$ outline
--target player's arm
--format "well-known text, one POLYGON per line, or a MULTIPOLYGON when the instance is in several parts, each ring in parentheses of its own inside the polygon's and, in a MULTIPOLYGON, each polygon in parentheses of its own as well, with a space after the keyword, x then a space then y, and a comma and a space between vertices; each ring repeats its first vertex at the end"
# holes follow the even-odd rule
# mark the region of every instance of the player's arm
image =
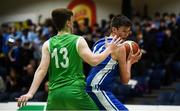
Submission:
POLYGON ((95 66, 102 62, 104 59, 108 57, 108 56, 112 51, 112 50, 116 48, 119 43, 120 45, 120 39, 117 39, 115 40, 110 44, 109 45, 102 53, 98 54, 94 54, 90 49, 87 43, 84 38, 83 39, 82 37, 78 39, 77 47, 78 47, 77 49, 80 56, 83 60, 92 66, 95 66))
POLYGON ((32 98, 35 93, 39 87, 42 81, 47 73, 47 71, 49 66, 50 60, 50 54, 48 50, 48 41, 47 41, 43 44, 42 49, 42 56, 40 64, 37 69, 35 73, 33 81, 29 90, 27 94, 20 96, 22 97, 17 98, 18 102, 18 106, 20 107, 26 105, 27 101, 32 98))
POLYGON ((123 46, 119 48, 116 55, 117 55, 117 57, 119 65, 119 71, 121 75, 120 74, 121 80, 121 82, 125 84, 127 84, 129 81, 131 77, 131 68, 132 64, 136 63, 141 57, 142 53, 140 52, 140 48, 137 53, 133 55, 134 54, 130 54, 130 56, 127 61, 126 58, 127 60, 126 55, 126 51, 125 46, 124 48, 123 46))
POLYGON ((119 48, 116 52, 116 58, 118 62, 119 66, 119 69, 121 81, 123 84, 127 84, 129 81, 131 77, 131 64, 127 63, 126 58, 126 51, 124 46, 123 46, 119 47, 119 48))
POLYGON ((42 81, 47 73, 50 61, 50 54, 48 48, 49 44, 47 40, 43 45, 42 48, 42 56, 40 64, 37 69, 35 73, 34 78, 32 84, 28 93, 32 94, 33 95, 34 95, 42 81))

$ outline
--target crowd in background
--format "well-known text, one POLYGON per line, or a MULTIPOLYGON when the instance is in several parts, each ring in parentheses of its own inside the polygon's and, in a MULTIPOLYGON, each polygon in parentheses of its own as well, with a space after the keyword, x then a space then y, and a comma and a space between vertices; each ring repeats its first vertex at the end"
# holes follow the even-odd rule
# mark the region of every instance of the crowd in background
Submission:
MULTIPOLYGON (((51 19, 47 19, 44 23, 38 22, 37 24, 33 23, 29 18, 28 20, 20 22, 12 23, 5 23, 1 24, 0 31, 0 102, 15 101, 15 98, 27 92, 30 86, 33 79, 34 73, 36 69, 39 64, 41 57, 41 48, 43 43, 51 37, 57 33, 52 23, 51 19)), ((142 17, 138 15, 133 15, 131 19, 134 24, 132 28, 132 33, 128 39, 131 40, 136 41, 139 45, 143 52, 142 58, 137 64, 133 65, 132 72, 132 78, 135 77, 141 76, 150 68, 161 68, 165 69, 165 74, 162 80, 162 85, 168 85, 172 83, 177 77, 180 77, 177 73, 174 68, 174 63, 176 68, 180 66, 180 15, 165 13, 162 14, 157 11, 153 17, 142 17)), ((114 14, 110 14, 108 19, 102 20, 101 23, 97 23, 92 26, 89 26, 89 20, 85 18, 83 24, 79 25, 77 21, 74 22, 74 26, 73 33, 84 37, 91 48, 95 42, 104 36, 108 36, 110 28, 109 24, 114 14)), ((48 78, 47 76, 32 101, 46 101, 48 90, 48 78)), ((84 62, 84 71, 85 75, 87 75, 91 67, 84 62)))

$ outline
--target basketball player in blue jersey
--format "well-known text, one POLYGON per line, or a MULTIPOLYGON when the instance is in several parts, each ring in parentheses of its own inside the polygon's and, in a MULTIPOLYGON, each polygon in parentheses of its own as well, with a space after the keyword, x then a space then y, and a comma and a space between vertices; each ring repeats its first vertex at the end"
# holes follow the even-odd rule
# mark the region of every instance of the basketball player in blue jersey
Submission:
MULTIPOLYGON (((132 55, 132 51, 127 60, 126 56, 126 52, 125 48, 122 44, 119 48, 115 49, 113 53, 110 55, 102 62, 98 65, 93 67, 92 68, 87 78, 87 85, 86 90, 88 93, 96 103, 100 110, 113 110, 128 111, 128 109, 114 96, 112 92, 112 88, 113 82, 115 82, 118 76, 122 84, 127 84, 130 79, 131 75, 131 65, 138 61, 141 57, 141 55, 140 48, 136 54, 132 55)), ((116 15, 112 20, 110 25, 111 27, 111 33, 109 37, 106 37, 101 39, 94 44, 93 48, 93 52, 95 53, 99 53, 103 52, 106 48, 106 43, 111 41, 115 36, 125 40, 127 38, 131 31, 132 22, 125 16, 121 15, 116 15)))

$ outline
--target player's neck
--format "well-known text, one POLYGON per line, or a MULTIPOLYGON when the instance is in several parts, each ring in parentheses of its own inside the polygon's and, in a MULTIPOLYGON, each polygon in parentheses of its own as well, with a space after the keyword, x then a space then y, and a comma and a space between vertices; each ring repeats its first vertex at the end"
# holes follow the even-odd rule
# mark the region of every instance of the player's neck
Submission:
POLYGON ((115 34, 114 33, 110 33, 110 36, 108 37, 115 37, 115 34))
POLYGON ((71 29, 67 28, 62 29, 64 30, 58 31, 58 34, 57 35, 70 34, 71 33, 71 29))

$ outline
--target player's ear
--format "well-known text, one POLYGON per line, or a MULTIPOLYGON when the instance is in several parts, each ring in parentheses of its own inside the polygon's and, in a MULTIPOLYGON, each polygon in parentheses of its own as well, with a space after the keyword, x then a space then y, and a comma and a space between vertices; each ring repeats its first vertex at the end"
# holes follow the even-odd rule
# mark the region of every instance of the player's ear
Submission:
POLYGON ((71 24, 71 23, 68 19, 66 23, 69 28, 71 24))
POLYGON ((118 28, 112 27, 111 31, 112 29, 112 33, 116 33, 117 29, 118 28))
POLYGON ((132 35, 132 31, 131 32, 130 30, 129 35, 132 35))

